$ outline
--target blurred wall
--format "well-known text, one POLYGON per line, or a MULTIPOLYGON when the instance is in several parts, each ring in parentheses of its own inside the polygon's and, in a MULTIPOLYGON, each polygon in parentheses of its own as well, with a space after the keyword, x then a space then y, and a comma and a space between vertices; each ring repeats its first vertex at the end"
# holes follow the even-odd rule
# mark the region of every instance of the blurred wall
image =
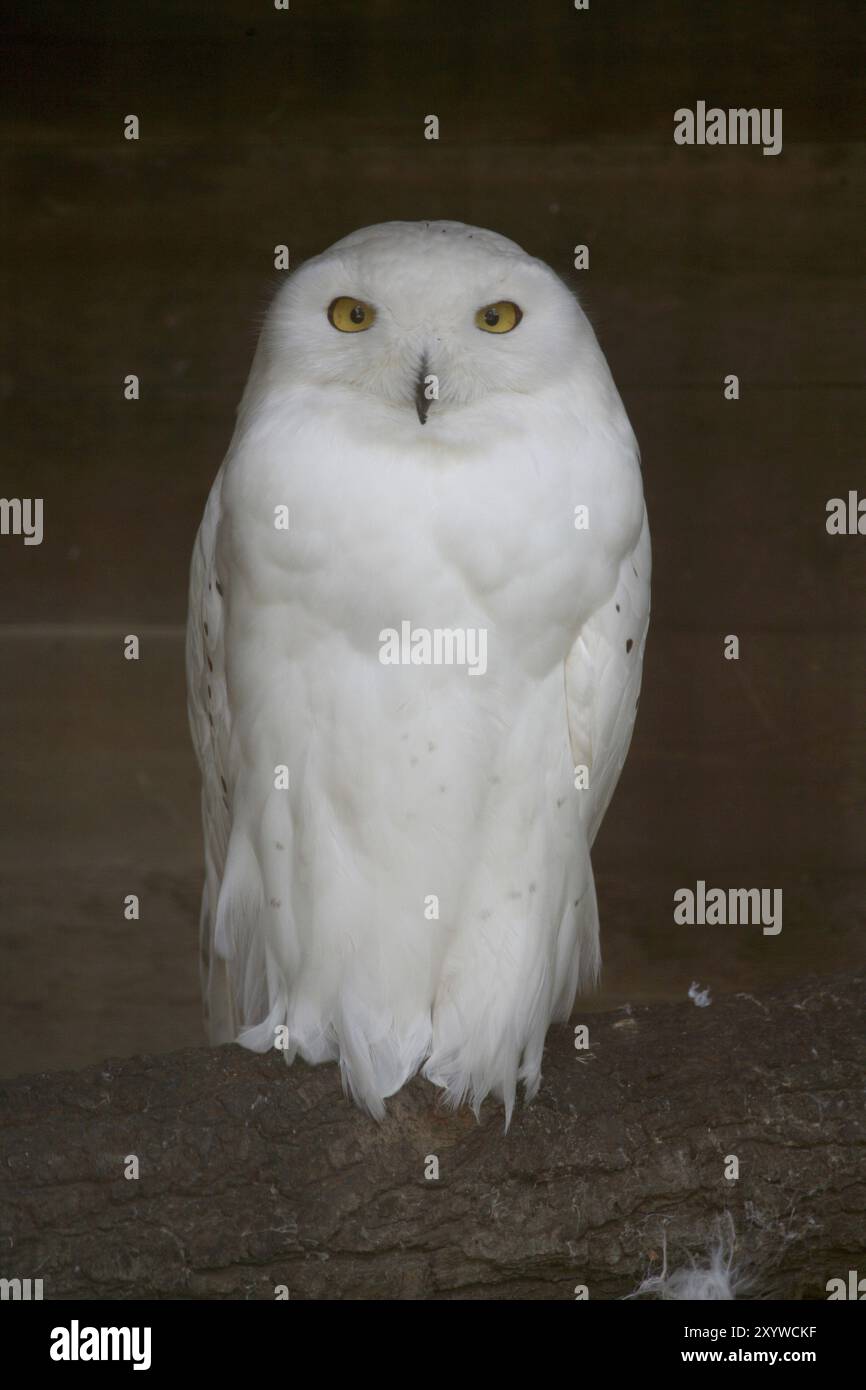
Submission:
POLYGON ((569 276, 598 332, 641 443, 654 546, 654 613, 634 748, 595 853, 603 925, 604 989, 591 1006, 684 995, 693 978, 714 989, 746 989, 864 959, 864 538, 827 535, 825 501, 865 485, 863 366, 863 24, 860 4, 593 0, 587 13, 560 3, 447 5, 426 0, 267 3, 12 4, 3 25, 2 495, 45 498, 43 545, 0 536, 0 707, 5 747, 0 802, 0 1069, 12 1072, 200 1041, 195 948, 200 865, 197 776, 186 730, 182 646, 187 568, 199 513, 227 444, 262 314, 277 283, 272 248, 286 242, 294 264, 360 225, 395 218, 453 218, 496 228, 569 276), (672 923, 672 893, 702 878, 714 885, 782 887, 785 930, 773 939, 752 928, 679 928, 672 923), (784 151, 773 158, 754 148, 675 147, 673 110, 697 103, 783 108, 784 151), (141 921, 123 921, 124 894, 141 894, 141 921), (140 662, 122 660, 122 636, 141 635, 140 662), (127 372, 141 376, 141 400, 123 399, 127 372), (723 638, 740 636, 740 661, 723 660, 723 638), (422 138, 426 114, 439 115, 440 141, 422 138), (126 114, 139 115, 141 139, 122 138, 126 114), (589 270, 572 269, 577 243, 590 246, 589 270), (740 400, 724 400, 726 374, 740 376, 740 400))

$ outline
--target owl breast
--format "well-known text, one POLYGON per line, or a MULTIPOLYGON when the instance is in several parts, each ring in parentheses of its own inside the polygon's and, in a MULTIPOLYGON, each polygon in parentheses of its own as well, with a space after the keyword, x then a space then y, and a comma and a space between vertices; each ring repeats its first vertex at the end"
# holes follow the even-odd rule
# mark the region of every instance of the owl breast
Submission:
POLYGON ((639 471, 627 450, 612 451, 566 415, 536 410, 517 426, 509 420, 499 432, 481 418, 468 430, 462 451, 421 429, 381 430, 375 440, 357 437, 348 423, 325 421, 319 429, 292 430, 290 414, 281 430, 246 440, 230 463, 225 484, 226 522, 222 539, 226 570, 244 578, 249 602, 283 606, 295 656, 321 632, 341 631, 349 644, 377 660, 385 631, 399 631, 407 621, 415 631, 485 631, 491 668, 504 660, 537 675, 564 659, 581 624, 612 591, 623 554, 635 543, 643 507, 639 471), (231 526, 232 514, 244 517, 243 526, 231 526))

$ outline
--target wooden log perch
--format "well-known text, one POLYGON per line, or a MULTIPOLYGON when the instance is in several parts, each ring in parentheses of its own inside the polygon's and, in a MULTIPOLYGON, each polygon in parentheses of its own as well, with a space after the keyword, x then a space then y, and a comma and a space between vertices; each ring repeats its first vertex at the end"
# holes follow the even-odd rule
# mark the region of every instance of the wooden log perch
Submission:
POLYGON ((623 1298, 661 1267, 665 1241, 669 1268, 703 1255, 719 1232, 732 1231, 741 1295, 750 1298, 826 1298, 826 1281, 862 1264, 866 1231, 864 972, 809 981, 770 995, 727 995, 700 1009, 689 1002, 575 1017, 589 1025, 589 1050, 576 1050, 572 1024, 549 1033, 542 1091, 531 1107, 518 1107, 507 1135, 500 1107, 486 1103, 480 1117, 442 1110, 436 1089, 417 1079, 389 1102, 387 1120, 377 1125, 343 1098, 336 1066, 286 1068, 280 1054, 254 1055, 234 1046, 110 1062, 75 1073, 49 1073, 2 1084, 1 1277, 42 1278, 45 1298, 269 1298, 283 1285, 292 1299, 481 1298, 572 1299, 579 1284, 595 1299, 623 1298), (739 1160, 739 1179, 724 1177, 729 1154, 739 1160), (125 1178, 132 1154, 138 1158, 139 1178, 125 1178))

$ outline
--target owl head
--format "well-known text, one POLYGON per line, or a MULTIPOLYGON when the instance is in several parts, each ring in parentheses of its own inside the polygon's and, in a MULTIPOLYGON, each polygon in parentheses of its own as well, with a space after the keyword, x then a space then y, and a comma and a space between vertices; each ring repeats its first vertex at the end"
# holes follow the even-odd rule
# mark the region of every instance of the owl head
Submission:
POLYGON ((278 390, 281 382, 329 389, 328 404, 340 412, 374 401, 404 428, 429 434, 475 403, 505 394, 535 395, 572 376, 582 362, 594 366, 600 355, 591 327, 573 295, 549 267, 500 234, 450 221, 385 223, 356 231, 293 272, 270 309, 260 345, 256 371, 278 390))

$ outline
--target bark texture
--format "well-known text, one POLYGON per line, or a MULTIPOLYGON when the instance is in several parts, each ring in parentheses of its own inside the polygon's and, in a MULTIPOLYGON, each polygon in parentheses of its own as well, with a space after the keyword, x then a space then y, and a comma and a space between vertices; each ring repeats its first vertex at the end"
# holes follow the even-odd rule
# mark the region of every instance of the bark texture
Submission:
POLYGON ((293 1299, 488 1298, 572 1299, 579 1284, 595 1299, 626 1297, 647 1274, 682 1266, 720 1237, 740 1279, 740 1297, 826 1298, 826 1281, 862 1264, 866 1235, 865 972, 814 980, 770 995, 727 995, 700 1009, 690 1002, 587 1015, 589 1048, 575 1049, 573 1025, 550 1030, 542 1092, 504 1134, 502 1110, 488 1103, 480 1115, 445 1112, 432 1086, 418 1079, 390 1102, 387 1120, 378 1126, 344 1100, 335 1066, 286 1068, 280 1055, 256 1056, 234 1046, 112 1061, 84 1071, 24 1077, 0 1086, 0 1277, 43 1278, 45 1298, 273 1298, 282 1285, 293 1299), (739 1179, 724 1177, 729 1155, 739 1159, 739 1179), (132 1154, 140 1162, 137 1180, 123 1176, 132 1154))

